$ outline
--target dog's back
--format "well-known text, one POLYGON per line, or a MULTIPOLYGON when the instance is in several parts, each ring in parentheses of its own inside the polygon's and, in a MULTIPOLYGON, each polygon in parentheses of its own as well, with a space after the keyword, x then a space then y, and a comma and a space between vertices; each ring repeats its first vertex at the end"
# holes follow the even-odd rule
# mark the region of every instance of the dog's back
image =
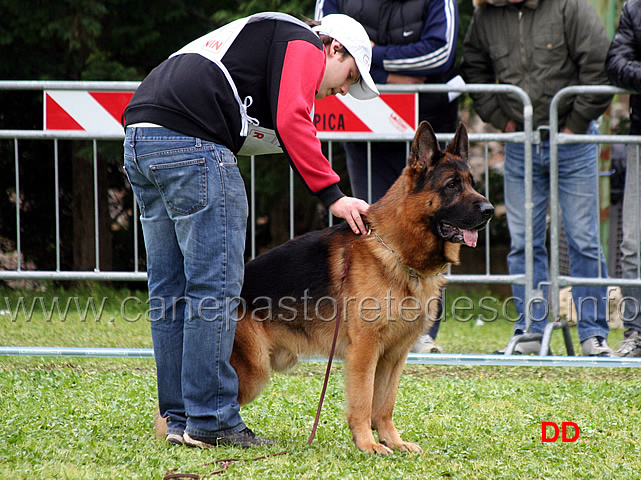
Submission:
POLYGON ((293 239, 259 256, 245 265, 245 276, 241 296, 248 305, 264 305, 268 298, 276 307, 282 299, 290 298, 302 299, 307 296, 318 298, 328 295, 330 284, 330 266, 337 242, 342 245, 356 238, 345 222, 322 230, 309 232, 293 239))

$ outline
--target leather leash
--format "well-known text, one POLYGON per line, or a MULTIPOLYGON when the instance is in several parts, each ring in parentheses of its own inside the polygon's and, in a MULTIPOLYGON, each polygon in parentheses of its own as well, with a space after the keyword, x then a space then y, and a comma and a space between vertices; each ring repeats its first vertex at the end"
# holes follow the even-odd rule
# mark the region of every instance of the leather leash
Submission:
MULTIPOLYGON (((202 466, 216 465, 220 464, 220 469, 201 475, 189 473, 175 473, 177 468, 168 470, 162 480, 201 480, 207 477, 222 473, 228 469, 233 464, 239 462, 251 462, 292 453, 289 451, 277 452, 279 453, 270 454, 249 459, 219 459, 205 464, 202 466)), ((315 437, 316 431, 319 423, 321 411, 329 380, 339 329, 341 318, 341 307, 339 303, 337 312, 336 324, 329 356, 323 385, 319 400, 316 416, 310 436, 307 442, 307 446, 311 445, 315 437)), ((339 301, 342 297, 345 282, 351 263, 351 259, 348 255, 343 272, 340 276, 340 285, 338 297, 339 301)))
MULTIPOLYGON (((316 430, 320 419, 320 415, 327 387, 336 346, 338 333, 341 319, 341 307, 340 303, 337 310, 337 316, 333 339, 328 360, 324 382, 319 401, 317 412, 311 434, 306 445, 311 445, 315 436, 316 430)), ((347 258, 343 272, 339 278, 341 282, 338 297, 339 302, 342 298, 344 285, 350 266, 350 257, 347 258)))

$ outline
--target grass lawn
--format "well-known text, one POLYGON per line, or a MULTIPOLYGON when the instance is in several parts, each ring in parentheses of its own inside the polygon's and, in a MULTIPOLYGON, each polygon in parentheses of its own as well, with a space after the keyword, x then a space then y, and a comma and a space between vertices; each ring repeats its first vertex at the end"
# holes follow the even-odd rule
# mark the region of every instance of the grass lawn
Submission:
MULTIPOLYGON (((325 363, 301 363, 292 373, 275 375, 261 398, 241 411, 247 424, 260 434, 278 441, 275 447, 245 451, 229 448, 201 451, 167 445, 154 437, 151 424, 156 401, 154 364, 152 359, 121 359, 29 357, 0 357, 0 478, 27 479, 160 479, 169 468, 202 475, 218 467, 204 464, 220 458, 247 458, 291 449, 291 454, 231 466, 225 474, 228 478, 259 479, 319 478, 350 479, 512 479, 641 478, 641 389, 638 370, 618 368, 480 367, 406 365, 399 390, 394 420, 405 439, 420 444, 425 452, 419 455, 399 454, 379 458, 360 453, 353 445, 343 416, 342 364, 335 364, 315 442, 306 448, 323 380, 325 363), (575 422, 581 431, 577 442, 541 442, 542 422, 575 422)), ((151 348, 149 325, 140 315, 145 310, 144 294, 97 285, 69 291, 50 289, 45 293, 0 289, 0 345, 151 348), (26 309, 16 315, 14 307, 22 296, 26 309), (68 304, 66 317, 57 313, 55 299, 63 312, 68 304), (94 298, 95 315, 87 304, 88 298, 94 298)), ((437 339, 448 353, 489 353, 507 344, 513 325, 503 318, 477 325, 473 315, 468 322, 445 320, 437 339)), ((551 346, 556 354, 564 352, 559 333, 551 346)), ((622 338, 621 330, 613 330, 609 339, 611 346, 622 338)), ((448 301, 453 301, 462 291, 448 293, 448 301)))

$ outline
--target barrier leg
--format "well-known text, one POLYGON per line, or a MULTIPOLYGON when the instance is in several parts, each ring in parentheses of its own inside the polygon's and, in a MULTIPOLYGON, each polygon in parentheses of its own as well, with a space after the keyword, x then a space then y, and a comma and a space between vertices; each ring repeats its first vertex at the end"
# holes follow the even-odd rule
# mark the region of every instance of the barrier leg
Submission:
POLYGON ((569 326, 565 320, 560 321, 550 322, 545 328, 542 340, 541 347, 539 354, 542 356, 551 354, 550 343, 553 330, 562 329, 565 344, 568 357, 569 356, 575 356, 569 326))
POLYGON ((512 355, 517 344, 522 342, 535 341, 540 341, 544 335, 537 333, 538 334, 526 333, 521 335, 513 336, 508 343, 504 355, 512 355))

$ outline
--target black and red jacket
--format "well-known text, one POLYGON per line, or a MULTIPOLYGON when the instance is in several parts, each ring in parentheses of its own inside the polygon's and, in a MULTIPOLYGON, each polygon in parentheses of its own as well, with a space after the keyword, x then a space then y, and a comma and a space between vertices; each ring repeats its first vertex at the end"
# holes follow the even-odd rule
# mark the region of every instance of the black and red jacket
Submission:
MULTIPOLYGON (((241 98, 251 96, 253 101, 247 113, 258 120, 261 127, 275 130, 284 153, 295 171, 309 189, 327 206, 343 196, 338 186, 339 177, 332 169, 321 148, 311 116, 315 98, 325 71, 326 54, 321 41, 315 33, 308 29, 290 22, 275 20, 263 20, 245 25, 222 59, 234 82, 241 98)), ((139 86, 124 114, 126 125, 144 122, 154 123, 187 135, 204 139, 227 147, 237 154, 246 138, 240 135, 241 119, 238 104, 222 70, 211 61, 197 54, 184 54, 168 58, 151 72, 139 86)))

